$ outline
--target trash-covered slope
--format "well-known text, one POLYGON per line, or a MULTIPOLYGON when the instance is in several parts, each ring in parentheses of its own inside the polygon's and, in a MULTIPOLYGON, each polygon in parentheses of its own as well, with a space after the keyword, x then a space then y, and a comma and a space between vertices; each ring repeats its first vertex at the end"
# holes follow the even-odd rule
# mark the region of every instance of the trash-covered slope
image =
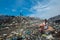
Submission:
POLYGON ((3 34, 7 34, 7 35, 11 33, 13 31, 20 31, 21 28, 23 28, 23 29, 27 27, 33 27, 40 24, 40 23, 43 21, 38 18, 30 17, 18 16, 1 16, 0 21, 0 35, 4 36, 3 35, 3 34), (2 19, 2 17, 3 17, 3 18, 2 19))

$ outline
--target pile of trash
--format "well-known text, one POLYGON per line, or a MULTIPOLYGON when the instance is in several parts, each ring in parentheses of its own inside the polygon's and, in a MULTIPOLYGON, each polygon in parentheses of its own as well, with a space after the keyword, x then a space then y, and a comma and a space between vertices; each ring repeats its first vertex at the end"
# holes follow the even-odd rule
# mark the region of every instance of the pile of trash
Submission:
POLYGON ((29 17, 25 17, 21 16, 23 17, 17 16, 13 18, 12 18, 10 22, 9 23, 5 23, 1 24, 1 27, 4 26, 2 27, 4 28, 0 28, 0 40, 60 40, 60 37, 59 32, 60 34, 59 28, 60 26, 58 25, 52 25, 54 26, 49 25, 48 21, 46 24, 44 21, 44 20, 36 18, 29 17), (57 26, 58 26, 58 27, 57 28, 57 26))

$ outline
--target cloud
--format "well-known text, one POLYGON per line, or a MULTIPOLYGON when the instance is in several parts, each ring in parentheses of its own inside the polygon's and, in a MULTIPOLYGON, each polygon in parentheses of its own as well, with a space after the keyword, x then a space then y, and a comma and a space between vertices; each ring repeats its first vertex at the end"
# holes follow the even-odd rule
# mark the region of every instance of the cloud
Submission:
POLYGON ((12 9, 12 12, 16 12, 16 9, 12 9))
POLYGON ((30 8, 30 10, 33 14, 30 14, 29 16, 33 16, 33 17, 39 17, 39 18, 47 18, 47 19, 51 17, 56 16, 56 15, 60 15, 60 0, 50 0, 50 1, 45 1, 45 2, 43 0, 42 3, 38 1, 38 3, 36 5, 30 8), (43 4, 43 3, 46 3, 46 4, 43 4), (46 2, 47 2, 47 3, 46 2))

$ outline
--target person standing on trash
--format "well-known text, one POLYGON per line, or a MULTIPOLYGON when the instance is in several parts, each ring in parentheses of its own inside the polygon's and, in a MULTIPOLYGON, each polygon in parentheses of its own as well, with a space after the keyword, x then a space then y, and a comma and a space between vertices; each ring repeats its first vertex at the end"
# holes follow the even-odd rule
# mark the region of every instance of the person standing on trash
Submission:
POLYGON ((44 30, 48 29, 48 25, 47 27, 48 24, 46 18, 43 22, 43 23, 40 24, 40 30, 39 28, 41 35, 44 33, 44 30))

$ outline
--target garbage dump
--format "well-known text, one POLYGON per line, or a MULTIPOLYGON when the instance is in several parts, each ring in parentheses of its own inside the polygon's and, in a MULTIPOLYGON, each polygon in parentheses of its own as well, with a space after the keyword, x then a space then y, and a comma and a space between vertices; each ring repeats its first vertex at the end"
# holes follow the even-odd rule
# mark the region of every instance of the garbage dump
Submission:
MULTIPOLYGON (((49 22, 47 21, 49 20, 45 20, 41 19, 43 20, 36 18, 27 17, 21 16, 23 17, 16 16, 18 17, 10 17, 12 18, 10 22, 6 22, 4 23, 3 21, 1 25, 0 23, 1 28, 0 29, 0 40, 60 40, 60 28, 59 30, 60 26, 60 25, 55 24, 54 26, 51 26, 49 22), (57 26, 58 26, 58 27, 57 28, 57 26)), ((54 24, 54 23, 53 22, 53 24, 54 24)))

